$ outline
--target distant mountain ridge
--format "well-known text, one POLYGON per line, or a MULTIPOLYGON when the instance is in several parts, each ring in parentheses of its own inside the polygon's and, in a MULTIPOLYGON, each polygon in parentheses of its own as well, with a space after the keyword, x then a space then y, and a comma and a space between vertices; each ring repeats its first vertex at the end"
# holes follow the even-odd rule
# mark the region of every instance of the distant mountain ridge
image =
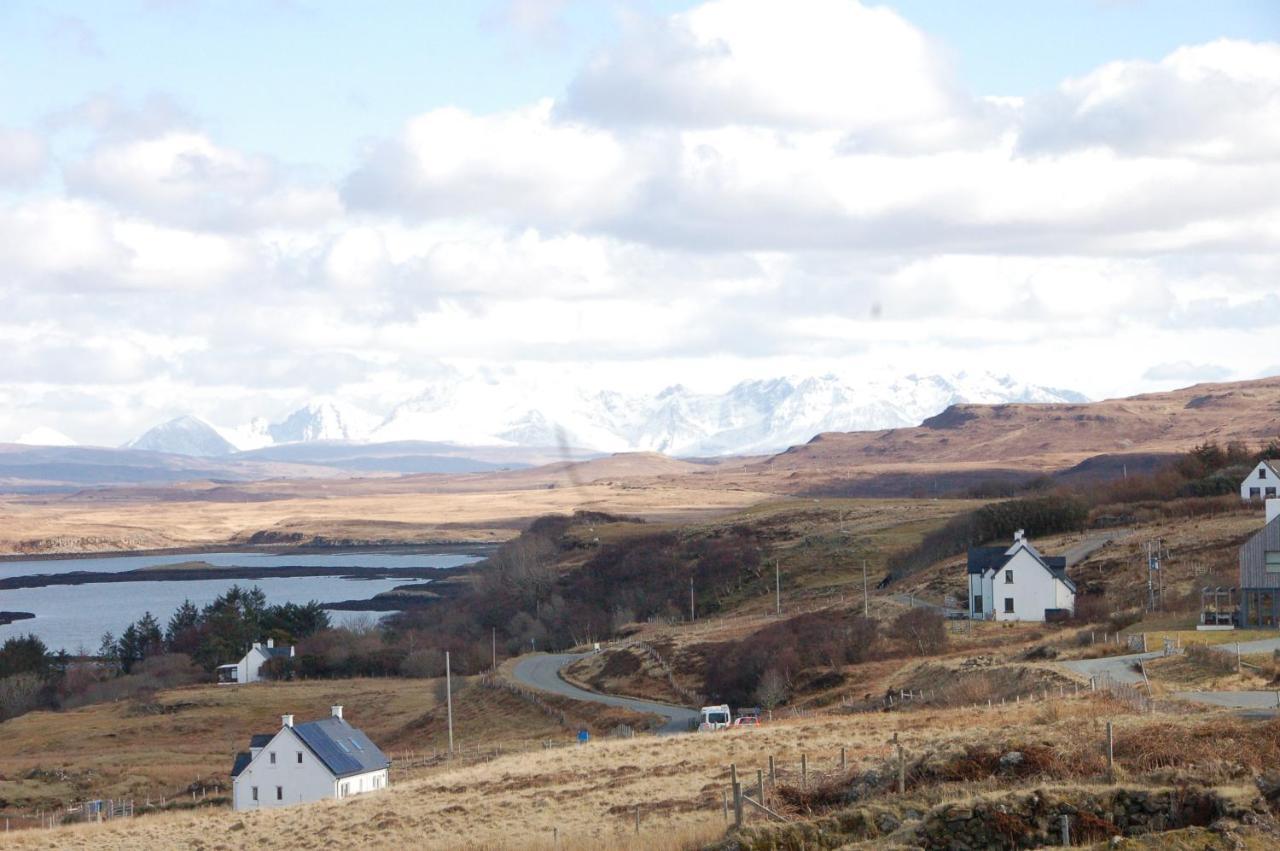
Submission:
POLYGON ((682 457, 770 454, 804 442, 823 432, 868 431, 914 426, 958 403, 1082 403, 1088 399, 1073 391, 1023 383, 986 373, 971 375, 962 373, 948 377, 910 375, 888 381, 851 381, 832 375, 745 380, 721 393, 701 393, 676 384, 653 395, 548 384, 459 379, 433 384, 420 394, 395 405, 384 418, 334 399, 315 400, 274 424, 258 420, 232 428, 217 428, 190 415, 156 426, 129 446, 207 457, 296 443, 339 441, 370 444, 410 441, 489 447, 572 447, 599 452, 656 452, 682 457))

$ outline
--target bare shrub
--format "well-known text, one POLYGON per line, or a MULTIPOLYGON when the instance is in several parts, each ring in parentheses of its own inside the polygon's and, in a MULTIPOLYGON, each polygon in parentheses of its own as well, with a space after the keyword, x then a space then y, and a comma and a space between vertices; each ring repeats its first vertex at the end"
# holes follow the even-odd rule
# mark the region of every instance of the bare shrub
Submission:
POLYGON ((892 622, 888 630, 888 635, 917 651, 921 655, 933 655, 944 649, 947 643, 947 634, 944 620, 940 612, 930 608, 914 608, 900 614, 892 622))
POLYGON ((1223 675, 1235 672, 1235 662, 1233 656, 1204 644, 1190 644, 1185 649, 1185 654, 1188 661, 1199 668, 1223 675))
POLYGON ((438 650, 416 650, 407 654, 400 667, 400 671, 403 676, 414 678, 431 678, 444 676, 444 657, 438 650))
POLYGON ((756 699, 760 706, 770 710, 787 700, 790 695, 790 686, 784 674, 775 667, 769 667, 762 676, 755 692, 756 699))
POLYGON ((0 679, 0 719, 12 718, 35 709, 40 703, 41 692, 44 684, 40 677, 32 673, 20 673, 0 679))

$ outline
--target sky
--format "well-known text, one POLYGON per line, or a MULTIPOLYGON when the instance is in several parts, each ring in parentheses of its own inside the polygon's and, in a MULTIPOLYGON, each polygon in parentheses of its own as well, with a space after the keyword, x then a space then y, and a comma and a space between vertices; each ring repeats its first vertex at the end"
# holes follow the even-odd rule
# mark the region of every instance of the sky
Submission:
POLYGON ((481 0, 360 4, 301 0, 120 0, 111 4, 12 0, 0 6, 0 442, 46 425, 87 443, 118 444, 160 421, 189 411, 221 425, 281 415, 315 396, 337 397, 379 413, 435 384, 485 376, 650 392, 675 382, 713 392, 745 378, 832 373, 858 378, 985 371, 1100 397, 1280 374, 1280 7, 1268 0, 1042 0, 861 4, 852 0, 616 0, 481 0))

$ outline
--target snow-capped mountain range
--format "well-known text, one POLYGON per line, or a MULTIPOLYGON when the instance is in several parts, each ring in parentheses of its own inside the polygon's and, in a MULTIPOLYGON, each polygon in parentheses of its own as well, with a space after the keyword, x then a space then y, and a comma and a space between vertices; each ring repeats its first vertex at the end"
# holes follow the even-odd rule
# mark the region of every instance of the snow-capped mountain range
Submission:
POLYGON ((569 447, 606 452, 651 451, 686 457, 771 453, 805 442, 820 432, 876 430, 916 425, 954 403, 1083 402, 1088 399, 1072 391, 1032 385, 989 374, 961 374, 949 377, 912 375, 889 381, 852 382, 833 375, 744 381, 721 393, 699 393, 677 384, 650 395, 542 384, 474 379, 438 383, 380 416, 331 398, 312 402, 274 423, 259 419, 234 427, 217 427, 189 415, 161 424, 127 445, 134 448, 210 457, 283 444, 317 441, 357 442, 428 441, 462 446, 569 447))

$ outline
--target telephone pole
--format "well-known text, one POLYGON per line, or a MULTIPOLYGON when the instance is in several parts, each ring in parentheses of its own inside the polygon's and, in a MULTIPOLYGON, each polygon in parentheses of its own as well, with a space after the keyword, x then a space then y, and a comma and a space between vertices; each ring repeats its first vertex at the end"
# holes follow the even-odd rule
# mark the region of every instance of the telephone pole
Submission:
POLYGON ((449 751, 451 758, 454 751, 453 722, 451 692, 451 675, 450 654, 448 650, 445 652, 446 670, 446 690, 447 708, 449 751))
POLYGON ((496 657, 496 626, 492 630, 492 635, 491 639, 492 643, 492 668, 495 673, 497 668, 496 657))
POLYGON ((695 600, 694 589, 694 577, 690 576, 690 623, 696 620, 695 600))

